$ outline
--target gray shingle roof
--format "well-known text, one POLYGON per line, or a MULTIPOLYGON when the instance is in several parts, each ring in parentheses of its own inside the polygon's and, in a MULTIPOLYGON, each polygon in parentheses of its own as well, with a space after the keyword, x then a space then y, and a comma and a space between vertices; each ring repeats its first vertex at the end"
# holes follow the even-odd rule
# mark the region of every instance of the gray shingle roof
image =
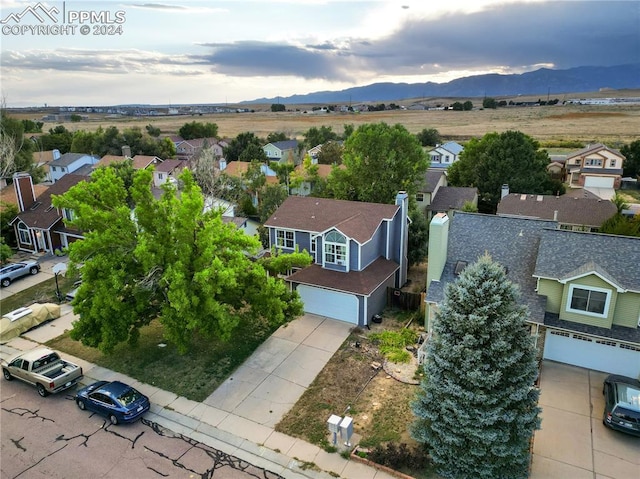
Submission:
POLYGON ((429 193, 432 193, 436 187, 442 176, 446 175, 445 171, 441 169, 436 169, 430 168, 426 171, 423 183, 420 190, 421 191, 429 193))
POLYGON ((298 144, 298 140, 286 140, 282 141, 279 141, 271 143, 273 146, 281 150, 286 150, 293 149, 297 148, 298 144))
POLYGON ((458 210, 462 208, 465 202, 471 202, 477 197, 478 193, 477 188, 473 187, 440 187, 428 208, 434 212, 446 212, 450 210, 458 210))
MULTIPOLYGON (((531 321, 543 323, 545 314, 546 298, 536 294, 536 280, 533 276, 541 236, 546 228, 557 228, 557 222, 458 212, 450 221, 449 242, 446 262, 441 279, 441 283, 449 283, 455 281, 454 269, 457 261, 465 261, 471 264, 487 253, 497 262, 507 269, 507 277, 520 288, 521 297, 529 308, 531 321)), ((439 303, 444 299, 444 288, 433 284, 429 286, 427 301, 439 303)), ((560 249, 566 254, 566 247, 560 249)))
POLYGON ((587 274, 589 270, 597 272, 604 278, 610 281, 615 281, 616 286, 633 291, 640 292, 640 238, 621 236, 556 230, 543 232, 541 239, 537 263, 533 274, 537 277, 565 280, 583 274, 587 274))

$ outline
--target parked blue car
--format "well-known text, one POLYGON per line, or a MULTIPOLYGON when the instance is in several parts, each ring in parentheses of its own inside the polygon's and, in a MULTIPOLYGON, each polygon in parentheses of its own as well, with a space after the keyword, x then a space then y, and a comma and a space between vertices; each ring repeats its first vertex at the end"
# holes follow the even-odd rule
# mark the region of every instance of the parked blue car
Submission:
POLYGON ((89 410, 108 417, 112 424, 127 423, 133 422, 140 418, 150 407, 149 399, 144 395, 132 387, 119 381, 108 382, 106 381, 99 381, 77 391, 75 398, 76 403, 81 410, 89 410))

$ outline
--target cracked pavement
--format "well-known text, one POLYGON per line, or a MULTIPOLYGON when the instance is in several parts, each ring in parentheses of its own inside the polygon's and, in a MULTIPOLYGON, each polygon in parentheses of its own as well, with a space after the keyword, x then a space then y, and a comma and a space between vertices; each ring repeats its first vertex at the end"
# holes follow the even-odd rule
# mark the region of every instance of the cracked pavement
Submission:
POLYGON ((95 477, 119 479, 133 477, 142 479, 155 478, 282 479, 280 475, 273 473, 144 419, 135 423, 114 426, 104 417, 79 409, 73 399, 74 389, 44 398, 40 397, 34 388, 18 381, 2 381, 0 392, 0 417, 1 431, 0 476, 6 479, 95 477))

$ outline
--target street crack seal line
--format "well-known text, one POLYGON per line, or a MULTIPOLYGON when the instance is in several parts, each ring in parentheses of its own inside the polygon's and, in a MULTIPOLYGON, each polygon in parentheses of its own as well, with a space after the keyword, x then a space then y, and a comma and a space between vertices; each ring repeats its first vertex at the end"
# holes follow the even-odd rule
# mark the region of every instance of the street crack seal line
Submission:
POLYGON ((169 430, 156 423, 142 418, 141 422, 152 429, 158 435, 183 441, 190 445, 191 449, 195 449, 199 450, 212 459, 213 463, 212 467, 203 472, 198 472, 189 468, 180 462, 180 457, 184 456, 184 453, 177 458, 171 458, 162 452, 151 449, 147 446, 144 447, 150 452, 170 461, 176 467, 195 474, 203 479, 209 479, 214 477, 215 471, 224 467, 229 467, 235 470, 241 471, 250 476, 259 479, 284 479, 283 476, 253 465, 234 456, 230 455, 206 445, 186 436, 169 430), (253 468, 256 472, 249 470, 253 468))
POLYGON ((22 438, 16 440, 12 439, 10 439, 13 444, 19 449, 25 452, 28 450, 19 443, 24 439, 24 435, 22 438))
POLYGON ((25 473, 26 473, 33 468, 37 466, 46 459, 52 456, 60 451, 65 448, 66 448, 67 444, 65 444, 60 448, 47 455, 44 456, 27 468, 22 471, 12 478, 12 479, 16 479, 23 475, 25 473))
POLYGON ((5 411, 22 417, 26 417, 26 419, 39 419, 43 422, 48 421, 55 423, 54 420, 40 415, 39 413, 40 409, 32 410, 27 409, 18 407, 14 408, 1 408, 5 411))

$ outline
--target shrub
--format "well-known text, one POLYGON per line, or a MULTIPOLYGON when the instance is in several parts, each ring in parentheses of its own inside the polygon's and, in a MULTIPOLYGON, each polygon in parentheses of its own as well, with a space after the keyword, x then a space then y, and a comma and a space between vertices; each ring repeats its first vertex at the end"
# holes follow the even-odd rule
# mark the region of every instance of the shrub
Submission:
POLYGON ((407 444, 403 443, 398 445, 395 443, 387 443, 389 444, 377 446, 369 454, 367 458, 377 463, 397 470, 404 468, 415 470, 425 470, 429 464, 429 459, 426 450, 420 447, 416 447, 410 448, 407 444))

